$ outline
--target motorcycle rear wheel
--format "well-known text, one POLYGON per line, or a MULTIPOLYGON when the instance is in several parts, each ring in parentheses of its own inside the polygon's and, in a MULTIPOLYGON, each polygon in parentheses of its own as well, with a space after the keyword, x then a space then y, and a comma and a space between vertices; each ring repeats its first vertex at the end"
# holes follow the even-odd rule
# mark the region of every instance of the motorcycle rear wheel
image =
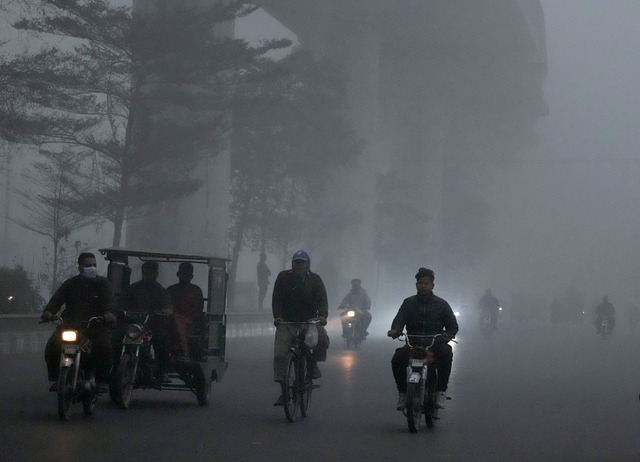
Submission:
POLYGON ((135 383, 136 359, 127 353, 124 353, 120 359, 120 361, 109 388, 114 388, 111 394, 114 401, 120 409, 128 409, 130 406, 134 384, 135 383))
POLYGON ((427 382, 426 386, 425 409, 425 420, 427 428, 433 428, 435 424, 435 420, 438 419, 438 415, 437 398, 437 372, 434 377, 430 377, 427 382))
POLYGON ((58 405, 58 414, 60 419, 64 421, 68 421, 70 417, 70 409, 75 391, 73 388, 73 381, 74 375, 72 370, 68 367, 62 367, 59 372, 57 397, 58 405))
POLYGON ((82 396, 83 412, 85 416, 89 416, 93 415, 95 407, 98 397, 96 389, 92 388, 90 391, 84 390, 82 396))
POLYGON ((299 401, 299 395, 297 387, 298 377, 296 359, 296 355, 291 352, 287 355, 286 362, 287 366, 284 384, 284 409, 286 418, 289 422, 293 422, 297 419, 300 402, 299 401))
POLYGON ((411 383, 407 384, 406 397, 406 413, 408 428, 411 433, 416 433, 421 426, 422 420, 424 392, 421 393, 421 386, 423 381, 422 380, 418 383, 411 383))

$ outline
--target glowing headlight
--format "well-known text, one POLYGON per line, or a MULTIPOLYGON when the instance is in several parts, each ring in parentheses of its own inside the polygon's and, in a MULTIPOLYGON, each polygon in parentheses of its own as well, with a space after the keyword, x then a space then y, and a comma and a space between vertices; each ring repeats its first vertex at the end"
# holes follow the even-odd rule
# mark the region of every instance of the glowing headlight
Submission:
POLYGON ((140 337, 142 333, 142 327, 136 324, 129 324, 126 329, 126 335, 129 339, 134 340, 140 337))
POLYGON ((457 318, 458 317, 460 316, 460 312, 459 311, 455 311, 454 314, 457 318))
POLYGON ((504 309, 501 307, 499 307, 499 311, 502 311, 504 309))
POLYGON ((76 342, 77 340, 77 331, 73 330, 64 330, 62 333, 62 341, 67 342, 76 342))
POLYGON ((347 313, 347 317, 354 317, 355 315, 355 311, 351 310, 350 309, 347 313))

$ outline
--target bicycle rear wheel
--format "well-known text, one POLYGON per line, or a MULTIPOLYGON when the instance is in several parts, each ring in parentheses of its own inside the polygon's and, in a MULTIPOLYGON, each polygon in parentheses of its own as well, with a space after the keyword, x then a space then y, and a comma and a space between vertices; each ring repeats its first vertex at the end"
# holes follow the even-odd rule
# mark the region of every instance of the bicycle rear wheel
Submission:
POLYGON ((420 427, 422 422, 422 412, 423 408, 422 405, 424 397, 424 392, 421 392, 421 387, 422 381, 419 383, 410 383, 407 385, 406 396, 406 412, 408 428, 411 433, 416 433, 420 427))
POLYGON ((291 352, 287 355, 286 362, 287 365, 284 386, 284 404, 285 416, 289 422, 293 422, 297 419, 299 407, 298 376, 296 355, 291 352))
POLYGON ((300 409, 301 414, 304 418, 307 414, 310 406, 312 390, 312 371, 309 370, 307 358, 303 356, 299 359, 298 366, 298 382, 300 409))

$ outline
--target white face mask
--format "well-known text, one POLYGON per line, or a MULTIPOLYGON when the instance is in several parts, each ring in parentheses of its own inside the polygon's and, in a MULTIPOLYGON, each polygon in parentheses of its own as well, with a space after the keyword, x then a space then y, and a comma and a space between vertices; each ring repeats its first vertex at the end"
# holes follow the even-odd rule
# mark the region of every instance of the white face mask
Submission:
POLYGON ((89 267, 83 267, 82 270, 82 275, 86 278, 93 279, 97 277, 97 268, 93 266, 89 267))

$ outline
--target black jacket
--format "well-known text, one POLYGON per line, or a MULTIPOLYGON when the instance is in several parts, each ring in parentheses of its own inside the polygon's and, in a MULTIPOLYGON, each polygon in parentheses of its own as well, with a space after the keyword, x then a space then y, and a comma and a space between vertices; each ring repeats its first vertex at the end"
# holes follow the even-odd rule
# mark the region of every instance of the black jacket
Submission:
POLYGON ((391 329, 401 333, 406 325, 407 334, 420 335, 432 335, 444 332, 453 337, 458 331, 458 326, 456 318, 449 304, 443 299, 431 293, 426 297, 415 295, 404 300, 397 314, 392 323, 391 329))
POLYGON ((78 275, 64 281, 49 301, 44 310, 49 312, 54 316, 64 304, 65 308, 61 315, 66 324, 71 324, 79 322, 86 322, 92 317, 99 316, 103 316, 107 310, 112 310, 114 301, 109 279, 99 276, 94 279, 91 279, 78 275))
POLYGON ((292 322, 303 322, 315 317, 320 316, 327 318, 328 314, 328 307, 327 296, 324 284, 320 276, 310 271, 302 277, 294 275, 293 270, 285 270, 278 274, 274 286, 272 300, 272 308, 274 319, 281 318, 285 321, 292 322))

